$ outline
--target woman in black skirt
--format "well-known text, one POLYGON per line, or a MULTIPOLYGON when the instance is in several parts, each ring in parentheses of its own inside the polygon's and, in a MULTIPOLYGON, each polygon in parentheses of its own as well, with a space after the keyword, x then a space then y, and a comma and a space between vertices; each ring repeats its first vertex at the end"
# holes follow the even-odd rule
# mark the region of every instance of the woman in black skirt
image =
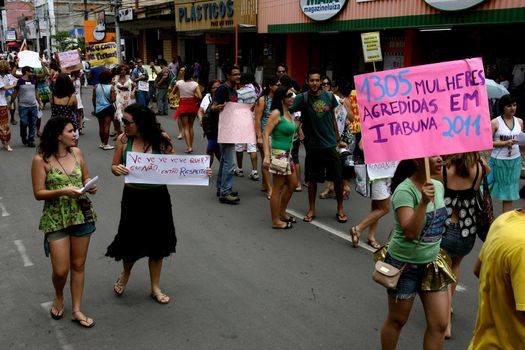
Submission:
MULTIPOLYGON (((170 298, 160 290, 160 277, 162 266, 162 259, 175 252, 176 242, 175 230, 173 221, 171 199, 166 185, 138 184, 125 184, 121 204, 121 214, 118 232, 113 241, 107 248, 106 256, 112 257, 117 261, 123 260, 123 272, 114 284, 114 291, 119 297, 123 294, 133 266, 138 259, 148 257, 151 285, 151 297, 157 302, 163 304, 169 303, 170 298)), ((112 164, 112 172, 115 176, 128 175, 129 171, 126 167, 127 151, 156 154, 173 154, 174 150, 169 137, 161 128, 153 111, 138 104, 133 104, 125 108, 122 120, 125 132, 118 137, 112 164)))

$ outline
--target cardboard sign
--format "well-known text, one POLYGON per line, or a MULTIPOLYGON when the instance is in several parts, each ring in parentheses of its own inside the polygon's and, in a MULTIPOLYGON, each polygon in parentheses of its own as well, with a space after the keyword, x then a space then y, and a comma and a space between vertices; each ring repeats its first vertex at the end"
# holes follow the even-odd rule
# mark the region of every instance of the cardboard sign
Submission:
POLYGON ((208 186, 209 182, 209 177, 206 173, 210 163, 210 157, 207 155, 174 155, 152 154, 133 152, 127 152, 126 165, 130 173, 125 178, 125 183, 146 184, 192 185, 203 186, 208 186))
POLYGON ((481 58, 470 59, 418 66, 361 75, 355 77, 355 79, 366 163, 374 163, 434 156, 492 149, 492 135, 484 71, 481 58))
POLYGON ((374 181, 374 180, 391 178, 393 177, 399 163, 399 161, 390 161, 392 162, 375 163, 367 164, 367 170, 370 181, 374 181))
POLYGON ((252 105, 232 102, 227 102, 223 110, 219 116, 218 143, 234 144, 235 143, 256 143, 254 118, 253 113, 251 110, 252 105))
POLYGON ((83 69, 81 57, 78 50, 71 50, 64 52, 57 52, 56 56, 60 66, 62 73, 66 74, 83 69))
POLYGON ((25 51, 20 51, 18 54, 18 68, 22 68, 26 66, 34 68, 41 68, 42 66, 39 55, 37 52, 32 51, 28 50, 23 50, 25 51))
POLYGON ((383 60, 382 55, 380 40, 380 32, 370 32, 368 33, 362 33, 361 36, 363 50, 364 56, 364 61, 367 63, 381 61, 383 60))
POLYGON ((114 65, 118 64, 117 51, 117 45, 113 41, 108 43, 102 43, 90 45, 86 47, 86 59, 89 63, 91 67, 114 65))

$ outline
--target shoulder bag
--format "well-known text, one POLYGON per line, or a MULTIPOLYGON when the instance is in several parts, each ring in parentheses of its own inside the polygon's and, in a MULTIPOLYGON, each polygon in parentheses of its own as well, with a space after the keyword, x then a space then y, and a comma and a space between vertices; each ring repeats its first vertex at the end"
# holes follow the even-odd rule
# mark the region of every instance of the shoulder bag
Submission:
POLYGON ((476 196, 477 209, 476 222, 477 231, 477 236, 484 242, 488 233, 490 226, 494 220, 494 213, 492 201, 491 197, 485 168, 481 161, 482 171, 482 185, 476 196))
POLYGON ((291 144, 290 149, 288 153, 288 157, 285 159, 279 159, 275 157, 272 157, 270 161, 270 166, 269 170, 281 173, 286 173, 287 170, 290 164, 291 152, 291 151, 293 147, 293 139, 295 134, 295 130, 293 134, 292 133, 291 144))

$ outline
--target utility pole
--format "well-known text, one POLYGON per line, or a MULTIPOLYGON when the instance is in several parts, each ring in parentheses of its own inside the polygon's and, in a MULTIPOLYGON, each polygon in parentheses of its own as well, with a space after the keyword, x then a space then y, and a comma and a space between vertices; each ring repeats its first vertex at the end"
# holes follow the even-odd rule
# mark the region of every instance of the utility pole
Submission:
POLYGON ((88 16, 87 1, 88 0, 84 0, 84 19, 87 20, 89 19, 88 16))
POLYGON ((37 1, 35 0, 34 3, 34 19, 36 35, 36 50, 39 54, 40 56, 40 30, 39 25, 40 27, 38 14, 37 7, 37 1))
POLYGON ((114 12, 115 24, 116 46, 117 44, 117 54, 118 64, 122 64, 122 56, 121 43, 121 39, 119 15, 119 10, 122 4, 121 0, 115 0, 114 12))

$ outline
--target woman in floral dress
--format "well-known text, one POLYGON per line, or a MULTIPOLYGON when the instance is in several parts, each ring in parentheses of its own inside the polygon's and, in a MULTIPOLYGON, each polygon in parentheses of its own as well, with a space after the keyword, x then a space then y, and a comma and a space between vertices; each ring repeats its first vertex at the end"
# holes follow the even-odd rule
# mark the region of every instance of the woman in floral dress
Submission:
POLYGON ((118 68, 118 76, 115 77, 116 105, 116 110, 115 117, 119 124, 122 123, 122 118, 124 109, 129 105, 135 89, 135 85, 131 79, 129 73, 129 67, 126 65, 120 65, 118 68))

